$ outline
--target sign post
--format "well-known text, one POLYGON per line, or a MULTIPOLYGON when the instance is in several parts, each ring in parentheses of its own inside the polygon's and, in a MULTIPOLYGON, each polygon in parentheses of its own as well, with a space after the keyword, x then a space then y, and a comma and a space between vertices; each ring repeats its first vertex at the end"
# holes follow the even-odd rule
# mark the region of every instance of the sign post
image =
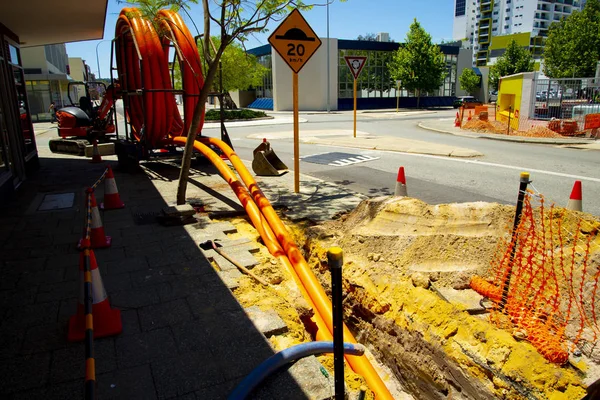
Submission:
POLYGON ((345 56, 344 58, 354 78, 353 90, 354 106, 354 136, 356 139, 357 113, 357 80, 366 62, 367 58, 366 56, 345 56))
POLYGON ((301 14, 297 9, 294 9, 269 37, 268 41, 276 51, 292 70, 293 77, 293 111, 294 133, 294 189, 295 193, 299 193, 299 161, 300 157, 299 150, 298 81, 298 73, 306 63, 322 44, 320 40, 301 14))
POLYGON ((396 93, 397 99, 397 109, 396 111, 398 114, 399 110, 399 100, 400 96, 401 80, 398 80, 396 81, 397 85, 396 93))

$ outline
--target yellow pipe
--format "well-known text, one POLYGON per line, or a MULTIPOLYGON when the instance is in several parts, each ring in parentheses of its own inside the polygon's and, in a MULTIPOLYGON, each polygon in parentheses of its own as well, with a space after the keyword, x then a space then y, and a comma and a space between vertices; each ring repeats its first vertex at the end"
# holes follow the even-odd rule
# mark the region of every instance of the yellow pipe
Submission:
MULTIPOLYGON (((206 156, 215 166, 225 180, 230 186, 242 204, 252 222, 270 253, 278 258, 282 264, 292 276, 298 285, 303 296, 313 310, 317 309, 310 297, 304 288, 301 281, 277 239, 271 228, 260 211, 253 199, 235 176, 228 166, 224 162, 214 151, 202 143, 195 141, 194 148, 206 156)), ((321 316, 315 313, 313 319, 318 328, 316 336, 317 340, 331 341, 332 337, 328 330, 326 325, 321 316)), ((187 137, 174 137, 173 141, 177 143, 185 144, 187 137)))
MULTIPOLYGON (((332 311, 331 304, 323 288, 310 268, 296 244, 289 235, 285 226, 281 221, 270 203, 258 186, 256 182, 236 153, 224 142, 216 138, 204 137, 200 141, 219 147, 230 160, 244 183, 249 190, 254 200, 276 235, 279 242, 283 247, 305 289, 315 306, 315 315, 319 314, 326 326, 330 337, 333 331, 332 311)), ((393 397, 365 355, 361 356, 346 356, 347 361, 355 372, 363 376, 375 394, 377 399, 393 400, 393 397)), ((357 342, 344 323, 344 342, 358 343, 357 342)))

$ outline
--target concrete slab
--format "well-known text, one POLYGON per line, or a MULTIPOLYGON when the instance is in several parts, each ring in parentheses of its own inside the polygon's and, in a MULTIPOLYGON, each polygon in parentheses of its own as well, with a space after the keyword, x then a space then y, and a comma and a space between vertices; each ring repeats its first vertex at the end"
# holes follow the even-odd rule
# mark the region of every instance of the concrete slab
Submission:
POLYGON ((250 318, 258 330, 268 338, 274 335, 279 335, 288 331, 288 327, 285 323, 274 310, 264 311, 257 306, 253 306, 244 309, 249 318, 250 318))
MULTIPOLYGON (((101 143, 99 144, 98 145, 98 151, 101 156, 115 155, 115 150, 114 143, 101 143)), ((93 153, 93 145, 86 145, 85 148, 85 157, 92 157, 93 153)))

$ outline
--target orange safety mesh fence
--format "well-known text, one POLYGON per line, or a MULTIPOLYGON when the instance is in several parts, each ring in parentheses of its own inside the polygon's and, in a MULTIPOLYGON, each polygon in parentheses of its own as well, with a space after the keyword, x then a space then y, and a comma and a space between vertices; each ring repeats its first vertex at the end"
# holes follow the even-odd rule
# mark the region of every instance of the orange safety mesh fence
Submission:
POLYGON ((527 338, 548 361, 565 364, 573 344, 583 350, 586 344, 594 345, 600 333, 600 329, 597 319, 598 310, 600 269, 600 223, 594 217, 546 204, 544 197, 528 191, 525 196, 521 220, 514 233, 502 239, 493 258, 489 275, 486 279, 474 276, 470 287, 493 302, 490 314, 490 321, 497 326, 511 331, 527 338), (509 283, 505 299, 503 292, 508 281, 509 283))
POLYGON ((517 113, 504 111, 498 111, 494 105, 489 105, 486 112, 479 108, 471 109, 459 110, 460 127, 465 130, 481 133, 526 137, 553 138, 594 137, 599 137, 598 129, 586 129, 586 125, 585 116, 579 116, 569 119, 536 119, 524 116, 517 113))

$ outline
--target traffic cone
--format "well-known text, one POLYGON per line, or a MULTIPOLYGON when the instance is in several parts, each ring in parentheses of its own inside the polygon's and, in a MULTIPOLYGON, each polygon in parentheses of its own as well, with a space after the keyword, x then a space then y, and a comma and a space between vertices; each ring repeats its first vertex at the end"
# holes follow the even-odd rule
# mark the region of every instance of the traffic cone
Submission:
POLYGON ((581 181, 577 180, 574 184, 566 209, 576 211, 582 211, 582 186, 581 181))
MULTIPOLYGON (((90 225, 91 231, 90 235, 91 243, 91 248, 97 249, 98 248, 103 248, 110 247, 112 240, 110 236, 106 236, 96 201, 93 191, 93 189, 89 188, 85 191, 91 198, 91 220, 90 225)), ((82 248, 82 243, 84 239, 79 242, 78 248, 82 248)))
POLYGON ((99 153, 98 144, 96 139, 93 139, 92 143, 93 147, 92 160, 91 158, 90 163, 99 163, 103 162, 101 157, 99 153))
MULTIPOLYGON (((98 338, 110 336, 118 334, 122 332, 122 324, 120 310, 112 309, 107 296, 93 250, 89 250, 89 257, 91 280, 92 311, 93 325, 93 337, 98 338)), ((83 291, 85 276, 84 266, 86 255, 81 251, 79 265, 81 286, 79 303, 76 314, 70 317, 68 332, 68 340, 72 342, 84 340, 86 329, 86 318, 84 302, 84 289, 83 291)), ((86 238, 81 245, 89 249, 90 242, 86 238)))
POLYGON ((458 111, 456 114, 455 123, 455 127, 459 127, 461 126, 460 119, 458 111))
POLYGON ((100 208, 104 210, 120 209, 125 207, 124 203, 121 201, 120 197, 112 169, 110 165, 107 166, 108 171, 105 178, 104 191, 104 200, 102 204, 101 202, 100 208))
POLYGON ((468 121, 471 121, 472 119, 471 111, 469 111, 468 117, 468 121))
POLYGON ((404 168, 405 167, 401 166, 398 172, 394 195, 397 196, 408 196, 407 192, 405 175, 404 168))

